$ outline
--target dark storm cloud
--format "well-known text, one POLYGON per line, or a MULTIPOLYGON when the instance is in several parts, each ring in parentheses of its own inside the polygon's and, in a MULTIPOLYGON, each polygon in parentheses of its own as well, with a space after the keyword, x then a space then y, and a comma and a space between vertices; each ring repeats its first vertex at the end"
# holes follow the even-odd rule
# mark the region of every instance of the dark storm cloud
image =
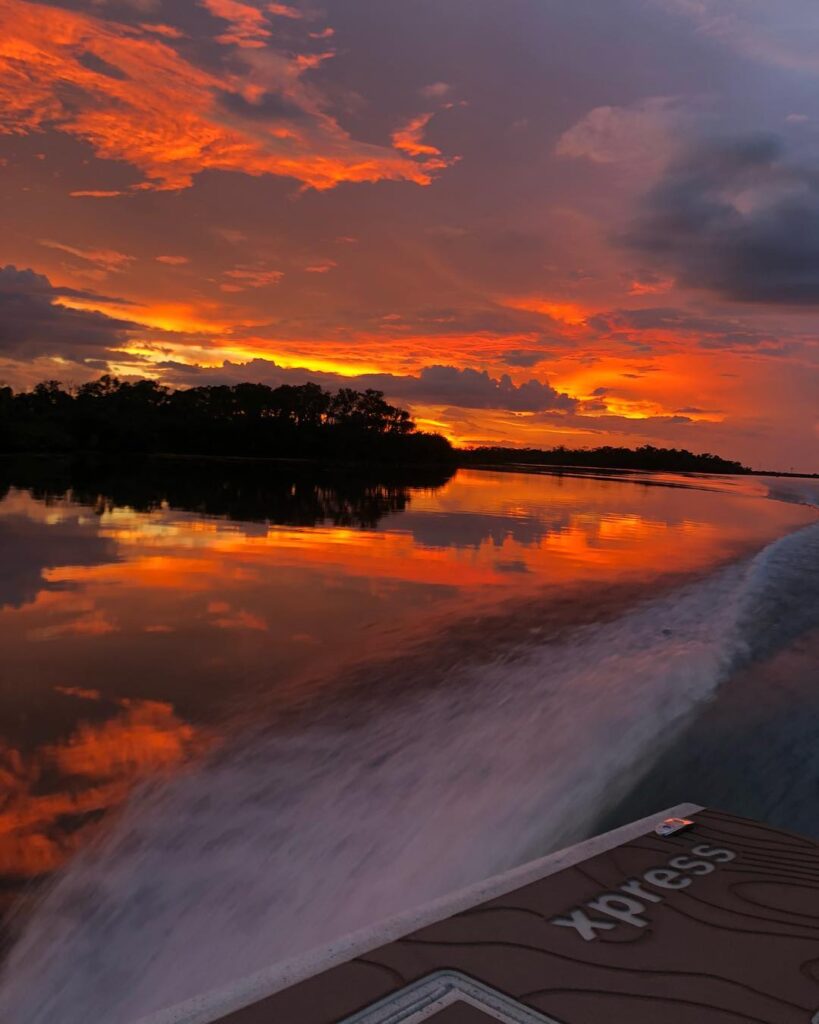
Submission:
POLYGON ((628 329, 641 330, 683 330, 705 332, 710 332, 716 329, 723 331, 729 322, 691 314, 684 310, 668 307, 650 307, 639 309, 623 309, 604 312, 589 318, 588 323, 593 328, 604 331, 628 329))
POLYGON ((386 375, 372 375, 383 379, 385 383, 376 385, 391 394, 433 404, 449 404, 467 408, 502 409, 525 412, 539 412, 549 410, 570 410, 576 407, 577 401, 557 391, 548 384, 534 379, 516 386, 508 375, 493 379, 487 372, 468 368, 460 369, 450 366, 437 365, 423 368, 418 378, 386 375))
POLYGON ((680 309, 665 307, 652 307, 641 309, 623 309, 604 312, 591 317, 588 322, 589 326, 605 335, 620 335, 629 331, 648 332, 652 331, 699 335, 698 342, 699 346, 706 349, 763 348, 768 352, 783 350, 784 343, 769 333, 752 328, 741 320, 727 317, 713 317, 695 314, 680 309))
MULTIPOLYGON (((581 411, 560 416, 559 421, 562 426, 574 425, 581 428, 589 434, 608 435, 621 434, 645 437, 681 436, 676 432, 672 435, 668 435, 665 428, 675 428, 680 426, 691 427, 697 425, 691 417, 678 413, 638 418, 631 418, 612 413, 590 417, 583 414, 587 409, 595 407, 605 409, 605 404, 601 402, 599 406, 595 403, 586 403, 581 411)), ((551 424, 558 420, 554 413, 546 412, 535 418, 551 424)))
POLYGON ((791 160, 782 140, 773 135, 754 135, 736 139, 702 144, 668 168, 660 183, 645 197, 642 211, 621 238, 623 243, 669 266, 684 284, 706 288, 738 301, 799 305, 819 304, 819 163, 791 160))
POLYGON ((418 376, 401 376, 387 373, 363 374, 352 377, 297 368, 283 368, 271 360, 256 359, 244 364, 226 362, 219 368, 204 368, 173 362, 159 364, 167 381, 183 385, 238 383, 246 381, 260 382, 275 386, 283 384, 300 384, 310 380, 330 389, 344 387, 379 389, 393 400, 476 409, 498 409, 522 412, 572 411, 578 406, 576 400, 543 382, 532 380, 516 385, 507 374, 495 379, 485 371, 438 365, 423 368, 418 376))
POLYGON ((536 365, 541 362, 555 358, 554 353, 542 350, 522 349, 517 349, 500 353, 500 356, 505 363, 510 366, 523 367, 531 367, 536 365))
POLYGON ((137 324, 107 316, 99 312, 73 309, 59 303, 60 297, 102 298, 76 290, 55 288, 46 277, 31 270, 5 266, 0 269, 0 352, 18 358, 33 358, 46 355, 55 355, 74 360, 82 359, 85 354, 99 357, 101 350, 115 349, 127 340, 129 330, 137 329, 137 324))

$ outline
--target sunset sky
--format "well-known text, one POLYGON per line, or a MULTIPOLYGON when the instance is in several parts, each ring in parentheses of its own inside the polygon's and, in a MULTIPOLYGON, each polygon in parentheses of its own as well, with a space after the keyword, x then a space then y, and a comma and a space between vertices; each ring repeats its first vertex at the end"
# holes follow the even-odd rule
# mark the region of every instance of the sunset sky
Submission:
POLYGON ((765 468, 819 471, 819 9, 814 0, 334 0, 325 3, 240 0, 85 0, 48 4, 0 0, 0 381, 20 388, 49 377, 75 384, 107 372, 157 378, 173 386, 249 380, 381 388, 428 429, 440 430, 459 444, 573 445, 657 443, 717 452, 765 468))

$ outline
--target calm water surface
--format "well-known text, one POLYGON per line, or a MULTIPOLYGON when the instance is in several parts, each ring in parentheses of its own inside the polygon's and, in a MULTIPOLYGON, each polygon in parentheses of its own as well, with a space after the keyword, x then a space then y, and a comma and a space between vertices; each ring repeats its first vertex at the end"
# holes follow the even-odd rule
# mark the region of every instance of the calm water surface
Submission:
POLYGON ((356 927, 619 822, 688 798, 819 834, 819 694, 814 693, 819 650, 819 485, 814 481, 465 471, 383 480, 262 464, 156 463, 113 473, 100 466, 0 463, 0 784, 0 873, 8 909, 6 972, 0 988, 3 1021, 128 1021, 356 927))

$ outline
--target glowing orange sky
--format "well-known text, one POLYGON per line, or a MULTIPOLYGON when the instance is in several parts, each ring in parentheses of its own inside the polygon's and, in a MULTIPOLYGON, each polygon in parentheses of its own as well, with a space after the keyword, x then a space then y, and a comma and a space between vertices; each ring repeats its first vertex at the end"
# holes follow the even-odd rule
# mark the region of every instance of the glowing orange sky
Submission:
POLYGON ((174 385, 249 379, 378 385, 420 421, 462 443, 674 444, 777 468, 817 469, 819 259, 798 253, 799 281, 781 281, 778 240, 762 233, 747 268, 684 225, 657 212, 674 192, 662 190, 706 138, 740 138, 752 128, 779 140, 780 147, 754 179, 711 180, 713 160, 700 178, 750 238, 805 192, 807 180, 794 167, 812 164, 816 68, 801 58, 801 43, 756 0, 736 8, 734 23, 715 37, 706 16, 672 0, 611 0, 590 20, 569 9, 523 0, 514 16, 496 0, 401 9, 394 5, 197 0, 65 5, 0 0, 0 196, 4 229, 0 245, 0 379, 20 388, 47 377, 75 384, 105 371, 158 377, 174 385), (467 375, 423 375, 432 366, 479 372, 486 380, 467 375))

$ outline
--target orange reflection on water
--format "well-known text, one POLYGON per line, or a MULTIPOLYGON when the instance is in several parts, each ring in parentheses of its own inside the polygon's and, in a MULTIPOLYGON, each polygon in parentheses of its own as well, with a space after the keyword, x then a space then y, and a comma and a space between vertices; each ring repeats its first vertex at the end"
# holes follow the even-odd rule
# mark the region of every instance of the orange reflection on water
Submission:
MULTIPOLYGON (((95 526, 115 547, 118 558, 98 564, 58 566, 44 570, 44 580, 61 590, 37 595, 51 607, 51 614, 27 632, 32 640, 137 629, 157 634, 181 628, 217 628, 222 631, 268 633, 275 643, 278 620, 288 620, 291 634, 317 635, 328 629, 328 608, 343 634, 345 623, 355 625, 357 606, 327 598, 328 593, 348 586, 358 595, 382 596, 392 588, 423 588, 426 602, 485 600, 487 592, 519 591, 548 582, 610 581, 651 576, 666 570, 689 571, 717 563, 777 534, 788 521, 796 522, 805 513, 739 493, 713 494, 670 479, 675 486, 638 485, 581 477, 462 471, 439 490, 414 492, 408 509, 389 515, 377 529, 331 526, 299 527, 236 523, 220 518, 195 517, 167 509, 145 515, 121 508, 104 515, 95 526)), ((376 623, 395 616, 395 608, 367 612, 376 623)))
MULTIPOLYGON (((176 766, 209 744, 204 735, 177 717, 171 704, 155 701, 122 701, 117 716, 101 723, 81 722, 65 742, 40 747, 27 756, 11 746, 0 746, 0 785, 4 797, 0 811, 0 874, 31 878, 52 871, 87 840, 97 825, 98 813, 119 805, 138 780, 176 766)), ((100 697, 94 691, 63 687, 63 693, 94 702, 100 697)))
MULTIPOLYGON (((149 544, 169 547, 168 555, 137 556, 118 563, 51 570, 45 575, 50 583, 116 584, 139 590, 165 589, 219 594, 263 578, 275 567, 296 566, 306 573, 328 574, 438 587, 453 587, 464 594, 474 587, 508 587, 511 580, 498 563, 517 558, 536 576, 548 568, 550 578, 589 576, 603 564, 618 573, 636 574, 655 563, 659 549, 664 547, 667 525, 633 516, 610 515, 600 519, 578 515, 552 529, 547 527, 536 542, 517 541, 512 531, 500 538, 489 536, 469 545, 431 546, 418 542, 410 531, 377 532, 315 528, 299 530, 272 528, 263 536, 247 536, 219 522, 210 523, 209 543, 198 548, 195 558, 178 552, 178 539, 150 539, 149 544)), ((697 536, 701 557, 707 559, 720 532, 702 525, 697 536)), ((233 617, 237 626, 250 626, 248 617, 233 617)), ((230 620, 224 617, 215 625, 228 625, 230 620)), ((74 632, 85 629, 79 622, 74 632)))
POLYGON ((0 748, 0 874, 29 878, 51 870, 88 839, 101 812, 118 805, 138 779, 170 770, 207 747, 215 735, 182 720, 176 708, 193 708, 198 721, 219 721, 226 700, 252 708, 259 694, 289 696, 307 676, 332 684, 345 660, 397 650, 400 642, 434 622, 435 630, 478 606, 511 596, 527 598, 543 586, 593 582, 598 587, 625 580, 650 584, 666 573, 705 569, 751 549, 808 520, 807 510, 744 494, 745 481, 714 494, 688 478, 625 483, 589 477, 462 471, 437 490, 416 490, 366 528, 333 525, 301 526, 237 521, 161 507, 146 513, 119 506, 97 514, 67 501, 45 504, 18 492, 1 504, 22 547, 19 592, 0 613, 0 639, 10 680, 26 679, 26 693, 16 683, 0 693, 19 714, 58 698, 72 704, 58 708, 63 739, 38 740, 26 754, 16 738, 0 748), (48 538, 64 536, 65 544, 49 554, 48 538))

